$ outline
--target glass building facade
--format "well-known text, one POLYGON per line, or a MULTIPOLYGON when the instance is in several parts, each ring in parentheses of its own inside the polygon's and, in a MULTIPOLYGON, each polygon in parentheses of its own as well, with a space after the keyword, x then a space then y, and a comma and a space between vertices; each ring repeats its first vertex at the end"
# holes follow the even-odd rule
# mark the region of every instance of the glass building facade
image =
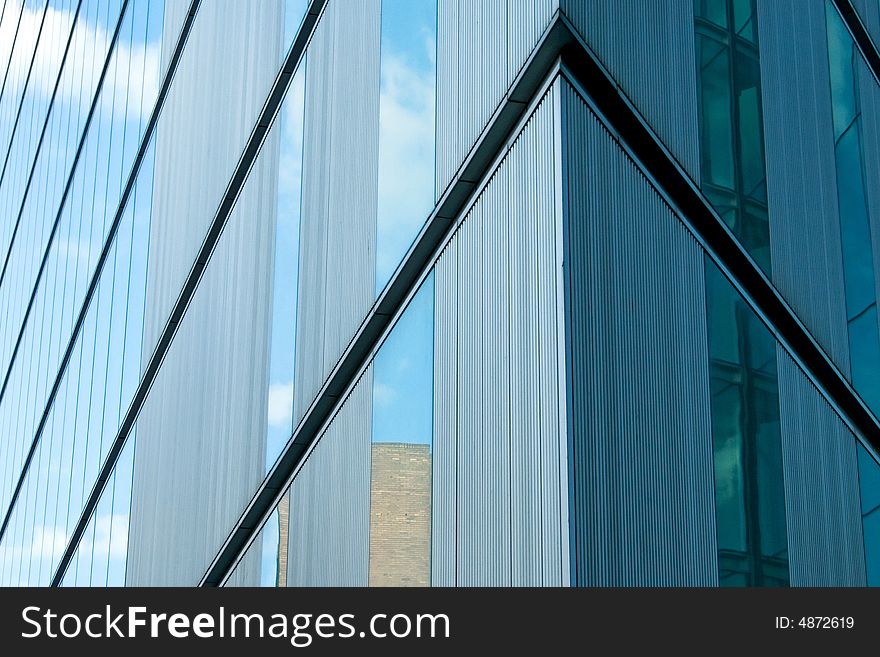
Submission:
POLYGON ((665 0, 612 3, 582 0, 313 0, 5 0, 0 18, 0 586, 520 586, 863 586, 880 584, 880 330, 877 317, 880 241, 880 74, 863 53, 880 42, 880 5, 844 0, 665 0))

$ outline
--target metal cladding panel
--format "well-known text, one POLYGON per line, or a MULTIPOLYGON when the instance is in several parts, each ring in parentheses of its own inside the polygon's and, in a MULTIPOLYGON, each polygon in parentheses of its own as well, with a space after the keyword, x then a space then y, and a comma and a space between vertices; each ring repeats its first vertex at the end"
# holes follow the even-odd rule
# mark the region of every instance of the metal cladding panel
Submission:
MULTIPOLYGON (((196 585, 263 476, 265 455, 267 370, 277 188, 277 135, 272 132, 246 184, 142 410, 135 429, 135 460, 126 581, 128 585, 196 585)), ((231 2, 220 5, 208 3, 196 19, 213 21, 212 34, 279 34, 277 39, 265 38, 247 48, 247 56, 232 69, 201 68, 202 76, 222 75, 223 81, 197 80, 190 65, 174 83, 193 86, 162 112, 166 128, 157 145, 150 250, 150 274, 146 304, 146 356, 166 320, 167 307, 178 296, 168 272, 187 272, 193 263, 186 258, 204 238, 204 229, 189 221, 191 208, 216 206, 221 195, 208 199, 206 189, 225 188, 229 172, 219 170, 211 159, 202 159, 206 142, 240 129, 240 114, 200 110, 201 85, 218 84, 239 103, 260 106, 263 100, 248 95, 256 75, 273 77, 278 65, 281 17, 279 3, 255 5, 231 2), (243 31, 229 26, 244 23, 243 31)), ((213 58, 225 45, 221 38, 190 41, 183 57, 198 62, 213 58)), ((259 562, 255 557, 240 567, 237 577, 258 582, 259 562)))
POLYGON ((559 4, 559 0, 438 0, 437 88, 436 195, 440 198, 510 86, 549 23, 559 4))
POLYGON ((699 184, 700 168, 699 131, 693 6, 695 0, 615 0, 560 0, 561 9, 600 59, 617 82, 691 178, 699 184))
POLYGON ((825 0, 764 0, 758 3, 758 19, 769 214, 771 235, 772 277, 776 286, 844 374, 849 374, 849 351, 837 197, 836 170, 825 24, 825 0))
POLYGON ((352 2, 330 1, 317 28, 307 54, 306 99, 304 137, 302 198, 294 408, 295 419, 300 420, 374 301, 377 192, 380 26, 380 0, 352 2))
POLYGON ((790 578, 792 586, 866 586, 856 444, 855 437, 783 348, 777 347, 781 431, 785 480, 787 533, 788 537, 790 578))
POLYGON ((453 239, 444 250, 435 266, 434 365, 433 465, 432 494, 433 507, 432 514, 431 582, 433 586, 454 586, 456 582, 457 498, 457 406, 459 382, 458 371, 458 302, 460 291, 458 279, 458 239, 453 239))
POLYGON ((579 586, 718 585, 703 250, 571 86, 562 84, 565 198, 569 259, 567 269, 571 395, 569 413, 572 442, 572 501, 574 566, 579 586))
POLYGON ((287 586, 366 586, 368 582, 370 527, 371 422, 372 412, 372 366, 369 366, 316 444, 292 482, 290 490, 289 539, 287 586))
POLYGON ((874 262, 875 282, 875 289, 880 294, 880 87, 859 55, 855 57, 858 64, 856 71, 860 103, 863 146, 862 153, 864 167, 865 183, 864 187, 867 197, 874 262))
POLYGON ((556 284, 562 265, 557 237, 556 176, 554 141, 558 92, 555 84, 539 105, 441 255, 435 267, 434 510, 432 536, 432 584, 436 586, 568 585, 567 476, 566 438, 559 425, 564 392, 558 384, 561 364, 558 338, 562 291, 556 284))
MULTIPOLYGON (((282 0, 256 3, 243 3, 232 0, 204 2, 197 15, 156 129, 154 183, 150 243, 147 302, 145 311, 144 352, 147 357, 153 349, 220 202, 243 146, 280 66, 280 52, 284 13, 282 0)), ((186 8, 184 2, 169 3, 162 45, 163 59, 173 49, 186 8)))

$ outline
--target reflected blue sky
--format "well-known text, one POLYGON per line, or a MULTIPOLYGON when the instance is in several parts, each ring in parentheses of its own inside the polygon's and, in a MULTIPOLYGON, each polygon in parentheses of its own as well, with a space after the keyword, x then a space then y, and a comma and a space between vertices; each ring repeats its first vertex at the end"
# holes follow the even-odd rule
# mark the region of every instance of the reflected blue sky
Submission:
POLYGON ((432 209, 434 201, 435 113, 437 8, 436 0, 383 0, 381 21, 380 104, 376 278, 377 293, 384 287, 432 209))
MULTIPOLYGON (((45 583, 50 578, 139 376, 153 164, 151 151, 143 164, 81 334, 37 448, 0 549, 2 582, 45 583)), ((0 405, 0 423, 16 441, 4 441, 2 492, 7 496, 29 444, 90 277, 155 98, 164 13, 162 0, 146 0, 130 3, 64 209, 6 395, 0 405)), ((45 115, 58 72, 62 73, 42 150, 37 154, 33 141, 13 139, 11 155, 18 170, 0 192, 0 210, 7 219, 19 211, 24 186, 20 178, 36 157, 35 182, 23 205, 22 226, 28 228, 17 236, 10 262, 19 278, 5 280, 1 292, 4 301, 3 348, 7 350, 22 321, 23 308, 60 201, 60 196, 118 16, 120 0, 86 0, 74 24, 72 2, 56 2, 49 6, 46 21, 52 21, 56 49, 38 50, 36 64, 52 74, 31 78, 22 111, 45 115), (70 53, 62 71, 58 42, 75 28, 70 53)), ((123 583, 132 468, 125 451, 86 534, 71 576, 81 583, 123 583)), ((26 6, 22 20, 32 20, 30 5, 26 6)), ((6 233, 2 246, 5 253, 11 235, 6 233)))
POLYGON ((279 163, 271 333, 267 427, 266 470, 272 465, 292 433, 293 407, 293 381, 296 331, 301 185, 302 167, 304 92, 306 67, 304 63, 296 74, 281 109, 279 132, 279 163))
POLYGON ((396 442, 431 445, 433 426, 433 341, 434 276, 432 271, 403 313, 376 355, 373 366, 373 442, 396 442))

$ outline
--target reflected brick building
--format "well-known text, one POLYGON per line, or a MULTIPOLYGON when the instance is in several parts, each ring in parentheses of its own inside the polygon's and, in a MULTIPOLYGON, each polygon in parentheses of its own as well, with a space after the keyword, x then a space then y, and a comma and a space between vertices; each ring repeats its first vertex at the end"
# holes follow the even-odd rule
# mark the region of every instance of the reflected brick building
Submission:
POLYGON ((428 445, 397 443, 373 443, 371 450, 372 463, 370 489, 370 586, 426 586, 430 584, 431 479, 431 456, 428 445))

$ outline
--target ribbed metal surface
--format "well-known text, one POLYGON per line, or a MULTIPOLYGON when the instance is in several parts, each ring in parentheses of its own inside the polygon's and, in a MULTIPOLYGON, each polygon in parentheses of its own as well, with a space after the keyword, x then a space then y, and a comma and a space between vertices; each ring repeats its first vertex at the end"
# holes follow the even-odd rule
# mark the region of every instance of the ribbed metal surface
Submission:
POLYGON ((366 586, 368 581, 370 520, 370 483, 372 395, 372 366, 369 366, 320 438, 293 481, 290 489, 289 542, 287 586, 366 586))
POLYGON ((849 357, 838 209, 827 48, 825 34, 825 0, 771 0, 758 3, 758 18, 766 163, 771 240, 773 282, 843 373, 849 374, 849 357), (790 55, 796 50, 801 53, 797 58, 790 55))
POLYGON ((777 355, 780 404, 780 419, 785 479, 787 532, 788 536, 790 579, 792 586, 862 586, 866 585, 856 446, 854 436, 783 348, 777 348, 777 355))
POLYGON ((437 262, 435 272, 435 328, 434 509, 432 539, 432 584, 436 586, 507 585, 564 585, 568 583, 567 474, 566 438, 560 431, 559 351, 557 317, 563 294, 556 283, 561 265, 557 240, 556 179, 554 161, 554 120, 557 95, 556 87, 545 97, 437 262))
POLYGON ((579 586, 717 585, 717 563, 703 259, 703 251, 572 88, 562 84, 563 132, 567 186, 566 206, 570 260, 568 269, 572 403, 574 556, 579 586))
MULTIPOLYGON (((280 66, 284 8, 282 0, 245 4, 232 0, 213 0, 202 4, 156 130, 156 170, 150 250, 150 269, 144 343, 144 355, 151 353, 201 245, 246 140, 280 66)), ((186 3, 170 3, 166 14, 162 48, 165 53, 172 47, 183 15, 187 9, 186 3)))
POLYGON ((436 195, 440 197, 539 39, 559 4, 559 0, 438 0, 437 96, 436 195))
POLYGON ((300 419, 372 304, 375 291, 375 260, 378 146, 380 1, 348 2, 330 1, 315 33, 307 55, 306 103, 304 137, 300 258, 294 406, 295 419, 300 419))
MULTIPOLYGON (((127 579, 129 585, 196 585, 264 474, 267 371, 278 166, 277 136, 271 133, 249 177, 138 420, 127 579)), ((283 23, 280 3, 211 3, 206 4, 196 23, 204 19, 211 28, 190 41, 184 56, 190 64, 174 82, 184 86, 173 103, 165 108, 157 146, 148 294, 145 355, 149 355, 182 279, 204 237, 205 224, 197 219, 215 209, 238 153, 227 153, 238 137, 217 139, 218 135, 247 135, 245 123, 250 107, 232 112, 200 111, 213 84, 246 105, 260 108, 264 99, 254 91, 271 82, 280 57, 280 33, 283 23), (211 61, 228 48, 236 54, 225 68, 206 68, 198 62, 211 61), (219 152, 208 144, 219 140, 219 152)), ((258 575, 240 570, 240 577, 250 580, 258 575)))
POLYGON ((694 31, 693 0, 654 0, 647 2, 640 0, 560 0, 561 9, 604 64, 620 86, 682 166, 697 183, 700 173, 698 111, 694 31))

